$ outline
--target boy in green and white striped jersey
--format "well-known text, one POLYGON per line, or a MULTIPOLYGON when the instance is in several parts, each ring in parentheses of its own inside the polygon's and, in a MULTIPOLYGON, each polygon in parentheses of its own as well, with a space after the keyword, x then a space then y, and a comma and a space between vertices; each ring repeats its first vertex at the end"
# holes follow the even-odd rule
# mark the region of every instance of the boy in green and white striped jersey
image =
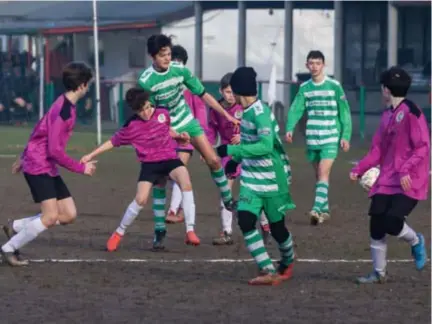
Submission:
POLYGON ((241 123, 240 144, 236 145, 222 145, 217 148, 219 156, 223 157, 228 156, 232 157, 225 167, 225 173, 230 174, 235 172, 238 164, 241 163, 240 190, 237 211, 238 224, 244 236, 247 248, 255 260, 260 270, 260 275, 248 282, 253 285, 274 285, 291 278, 294 258, 294 254, 292 237, 285 225, 284 219, 286 211, 295 208, 289 192, 290 172, 289 161, 279 137, 277 123, 269 107, 257 99, 257 91, 256 74, 252 67, 241 67, 236 70, 231 78, 230 84, 237 101, 244 109, 241 123), (267 252, 261 235, 256 228, 256 222, 262 211, 266 214, 269 221, 271 234, 278 243, 281 257, 278 269, 275 268, 267 252))
POLYGON ((328 195, 330 173, 333 163, 337 156, 339 145, 345 152, 349 151, 352 128, 350 109, 343 89, 339 82, 325 75, 324 70, 325 57, 320 51, 312 51, 308 53, 306 66, 312 75, 311 79, 301 84, 298 92, 288 112, 286 128, 286 140, 292 144, 293 132, 296 125, 306 110, 307 114, 306 132, 307 158, 313 164, 316 174, 316 187, 314 204, 310 212, 311 224, 316 225, 330 218, 328 195))

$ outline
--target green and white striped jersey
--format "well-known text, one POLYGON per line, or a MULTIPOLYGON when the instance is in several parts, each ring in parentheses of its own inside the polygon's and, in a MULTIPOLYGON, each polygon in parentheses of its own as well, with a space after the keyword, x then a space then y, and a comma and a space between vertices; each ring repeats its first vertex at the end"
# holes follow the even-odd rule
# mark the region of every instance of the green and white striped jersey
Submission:
POLYGON ((250 190, 258 196, 266 197, 273 196, 289 192, 289 183, 291 179, 291 171, 288 157, 284 150, 283 146, 278 134, 279 128, 274 116, 269 107, 257 99, 256 102, 244 110, 241 123, 241 141, 239 145, 228 145, 228 154, 232 156, 233 160, 241 163, 241 168, 240 185, 250 190))
POLYGON ((307 112, 306 137, 306 143, 309 150, 317 150, 327 146, 338 146, 341 139, 349 141, 351 137, 352 129, 351 117, 349 105, 342 87, 339 82, 327 76, 322 82, 318 84, 313 82, 312 79, 301 84, 298 92, 288 112, 288 117, 286 127, 286 132, 293 132, 297 123, 302 117, 305 111, 307 112))
POLYGON ((175 130, 188 124, 194 118, 189 106, 187 104, 183 94, 185 85, 193 94, 201 96, 205 93, 205 89, 200 80, 191 74, 189 69, 182 64, 177 62, 172 62, 166 72, 157 72, 152 66, 142 72, 138 80, 138 84, 144 89, 150 93, 150 100, 154 106, 168 108, 171 119, 171 125, 175 130))

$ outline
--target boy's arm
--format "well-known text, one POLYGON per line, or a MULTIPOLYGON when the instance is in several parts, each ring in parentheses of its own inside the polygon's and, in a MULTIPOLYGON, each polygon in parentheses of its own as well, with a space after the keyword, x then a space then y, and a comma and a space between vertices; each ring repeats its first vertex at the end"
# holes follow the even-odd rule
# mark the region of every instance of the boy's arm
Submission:
POLYGON ((210 111, 209 116, 208 125, 206 128, 206 134, 209 141, 212 145, 215 145, 216 143, 217 138, 218 134, 218 126, 216 117, 214 111, 210 111))
POLYGON ((430 157, 430 148, 429 131, 425 119, 422 115, 420 111, 417 107, 413 107, 407 117, 409 125, 409 133, 408 135, 413 146, 413 153, 408 159, 402 166, 399 171, 401 178, 405 176, 410 174, 415 167, 424 159, 430 157))
POLYGON ((259 139, 256 143, 250 144, 227 145, 227 154, 232 156, 235 161, 238 162, 245 158, 251 158, 266 155, 273 151, 274 137, 270 115, 270 111, 258 106, 259 107, 254 107, 255 111, 255 123, 259 139))
POLYGON ((199 79, 193 75, 188 68, 184 67, 182 68, 184 80, 183 82, 186 87, 194 94, 199 96, 209 107, 215 110, 224 117, 231 122, 235 124, 239 124, 238 120, 233 117, 227 113, 216 99, 210 94, 206 92, 205 88, 199 79))
POLYGON ((294 130, 296 125, 303 115, 306 107, 305 106, 305 99, 304 94, 301 88, 300 88, 294 100, 289 109, 287 118, 286 127, 286 132, 289 133, 293 133, 294 130))
POLYGON ((339 120, 341 124, 341 139, 349 142, 351 138, 352 132, 352 123, 350 109, 349 104, 346 97, 343 89, 341 85, 337 86, 336 94, 337 98, 336 99, 337 103, 339 120))
POLYGON ((193 96, 193 104, 194 116, 199 122, 205 132, 208 126, 207 117, 207 108, 205 104, 200 97, 196 96, 193 96))
POLYGON ((360 160, 357 164, 352 170, 351 172, 358 175, 358 176, 362 176, 365 172, 371 168, 379 165, 381 156, 381 144, 382 136, 384 128, 384 122, 383 124, 384 115, 381 119, 380 125, 377 131, 375 132, 370 149, 364 158, 360 160))
POLYGON ((101 145, 89 154, 87 155, 87 159, 84 161, 90 161, 96 157, 97 156, 107 151, 111 150, 114 146, 112 142, 112 140, 108 140, 101 145))
POLYGON ((67 155, 65 146, 61 139, 64 135, 68 131, 67 118, 61 114, 56 117, 49 127, 48 132, 48 152, 49 156, 57 162, 61 166, 67 169, 72 172, 84 174, 85 169, 85 165, 67 155))

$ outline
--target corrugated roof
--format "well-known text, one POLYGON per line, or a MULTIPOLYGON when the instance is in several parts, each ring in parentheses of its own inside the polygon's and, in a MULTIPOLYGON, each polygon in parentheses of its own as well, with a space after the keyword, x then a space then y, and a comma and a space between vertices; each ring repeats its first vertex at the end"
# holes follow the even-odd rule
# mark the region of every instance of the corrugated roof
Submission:
MULTIPOLYGON (((40 1, 36 2, 30 1, 0 1, 0 34, 19 33, 35 33, 45 29, 64 28, 78 26, 91 26, 92 22, 92 1, 40 1)), ((101 26, 114 24, 127 23, 133 23, 154 22, 163 23, 167 21, 184 18, 191 15, 193 11, 193 5, 192 1, 98 1, 98 19, 101 26)))

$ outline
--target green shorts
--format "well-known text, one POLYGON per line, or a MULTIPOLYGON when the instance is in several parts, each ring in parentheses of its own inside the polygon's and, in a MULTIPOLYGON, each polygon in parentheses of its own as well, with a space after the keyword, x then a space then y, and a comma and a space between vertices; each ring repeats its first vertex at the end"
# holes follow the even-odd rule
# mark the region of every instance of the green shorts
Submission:
POLYGON ((329 147, 317 150, 307 150, 306 156, 308 161, 313 163, 316 162, 320 162, 321 160, 328 159, 335 160, 338 154, 338 148, 339 147, 335 146, 333 147, 329 147))
POLYGON ((188 133, 191 138, 194 138, 204 134, 204 131, 201 126, 197 119, 193 118, 190 122, 183 126, 176 129, 176 130, 178 133, 182 133, 184 132, 188 133))
POLYGON ((240 193, 238 202, 237 211, 246 211, 251 213, 257 216, 257 219, 260 216, 262 211, 265 213, 270 223, 275 223, 282 220, 285 216, 286 211, 293 209, 296 207, 292 201, 290 193, 276 195, 271 197, 260 197, 255 194, 248 189, 240 188, 240 193))

